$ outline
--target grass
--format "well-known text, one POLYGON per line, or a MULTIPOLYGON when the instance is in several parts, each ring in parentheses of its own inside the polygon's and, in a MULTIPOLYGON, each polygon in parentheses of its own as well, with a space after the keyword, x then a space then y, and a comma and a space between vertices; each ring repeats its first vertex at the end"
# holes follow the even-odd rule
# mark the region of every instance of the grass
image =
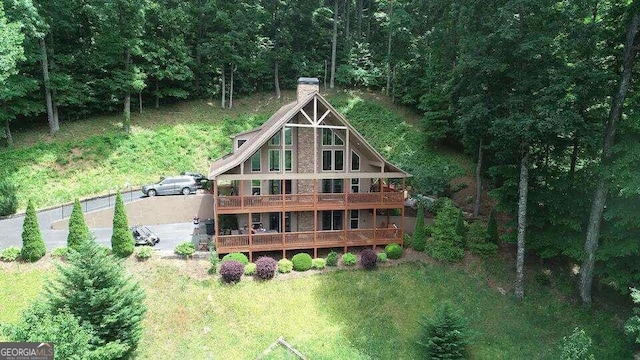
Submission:
MULTIPOLYGON (((231 150, 229 135, 258 126, 271 116, 280 106, 293 100, 294 92, 285 92, 281 100, 272 99, 269 94, 259 94, 237 100, 233 109, 220 109, 217 102, 193 101, 170 105, 157 110, 149 109, 140 114, 133 114, 131 135, 124 135, 120 115, 100 116, 80 121, 62 122, 60 133, 53 138, 46 135, 46 128, 40 127, 14 131, 16 147, 9 149, 0 149, 0 177, 7 178, 18 186, 19 209, 25 209, 28 198, 39 208, 71 201, 75 198, 101 194, 124 188, 126 184, 136 186, 155 181, 160 177, 192 169, 207 174, 211 161, 231 150)), ((406 170, 419 172, 425 168, 428 172, 452 177, 460 172, 459 160, 448 154, 438 153, 423 145, 420 134, 411 124, 416 121, 407 109, 395 106, 368 93, 348 91, 329 93, 328 97, 372 143, 381 152, 406 170)))
MULTIPOLYGON (((418 318, 422 315, 431 316, 444 300, 450 301, 468 317, 473 336, 470 356, 475 359, 556 359, 558 342, 578 325, 594 340, 593 350, 597 359, 630 358, 630 348, 610 312, 597 310, 587 311, 559 299, 546 288, 536 288, 532 281, 525 302, 519 303, 491 288, 483 276, 474 275, 454 266, 411 263, 370 271, 335 271, 322 275, 278 281, 260 282, 243 281, 233 286, 223 285, 213 280, 193 280, 164 259, 142 264, 128 262, 146 291, 148 311, 145 321, 144 332, 137 356, 141 358, 164 358, 179 355, 183 358, 254 358, 281 336, 310 359, 409 359, 422 357, 416 342, 419 332, 418 318)), ((3 289, 0 298, 2 305, 19 294, 21 289, 28 288, 31 293, 19 296, 22 303, 35 295, 34 288, 43 286, 41 281, 31 284, 38 272, 16 274, 9 272, 2 275, 4 281, 15 285, 3 289)), ((18 306, 2 312, 4 321, 15 321, 18 306)), ((266 358, 287 358, 287 353, 279 349, 266 358)))

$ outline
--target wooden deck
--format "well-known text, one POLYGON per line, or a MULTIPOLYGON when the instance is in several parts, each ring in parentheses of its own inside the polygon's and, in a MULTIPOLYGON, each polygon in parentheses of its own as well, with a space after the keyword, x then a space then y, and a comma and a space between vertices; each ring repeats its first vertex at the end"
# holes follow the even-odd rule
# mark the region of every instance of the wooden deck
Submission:
POLYGON ((217 209, 220 214, 231 214, 247 212, 261 212, 282 211, 284 208, 287 211, 305 211, 320 210, 349 209, 383 208, 384 209, 399 208, 403 207, 403 192, 374 192, 372 193, 333 193, 266 195, 256 196, 221 196, 216 199, 217 203, 217 209))
POLYGON ((402 244, 403 234, 402 228, 379 228, 375 229, 365 229, 307 232, 265 233, 260 233, 249 235, 222 235, 216 238, 216 249, 218 253, 247 252, 266 251, 272 251, 300 249, 312 249, 316 250, 322 248, 344 248, 356 246, 375 246, 396 243, 402 244))

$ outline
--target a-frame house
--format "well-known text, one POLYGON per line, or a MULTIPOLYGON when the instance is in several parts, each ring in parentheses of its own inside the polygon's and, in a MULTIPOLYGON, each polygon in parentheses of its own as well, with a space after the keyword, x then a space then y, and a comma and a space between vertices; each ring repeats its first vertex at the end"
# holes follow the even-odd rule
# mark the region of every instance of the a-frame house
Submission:
POLYGON ((251 258, 254 252, 281 250, 286 257, 286 250, 312 249, 317 257, 317 250, 324 248, 346 248, 356 246, 375 246, 402 242, 404 215, 404 184, 408 174, 386 160, 319 93, 318 78, 299 78, 298 83, 297 100, 280 108, 271 118, 258 128, 232 136, 233 152, 213 162, 209 173, 214 195, 214 240, 218 253, 247 252, 251 258), (401 216, 400 224, 391 223, 389 215, 391 211, 401 216))

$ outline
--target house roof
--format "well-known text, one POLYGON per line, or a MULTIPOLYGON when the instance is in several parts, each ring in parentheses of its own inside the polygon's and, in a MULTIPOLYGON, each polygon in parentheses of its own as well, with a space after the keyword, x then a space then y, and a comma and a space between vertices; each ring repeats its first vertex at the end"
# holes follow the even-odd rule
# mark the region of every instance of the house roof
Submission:
POLYGON ((265 122, 260 127, 241 133, 243 134, 254 133, 254 135, 244 144, 234 152, 225 155, 215 160, 210 167, 209 178, 213 179, 241 164, 248 159, 257 151, 303 108, 317 96, 318 100, 332 112, 343 124, 349 128, 350 133, 354 136, 376 156, 383 162, 384 166, 390 168, 392 172, 399 172, 404 174, 409 178, 409 174, 386 160, 376 149, 372 147, 360 133, 350 125, 346 118, 341 114, 316 91, 314 91, 301 101, 297 101, 284 105, 265 122))

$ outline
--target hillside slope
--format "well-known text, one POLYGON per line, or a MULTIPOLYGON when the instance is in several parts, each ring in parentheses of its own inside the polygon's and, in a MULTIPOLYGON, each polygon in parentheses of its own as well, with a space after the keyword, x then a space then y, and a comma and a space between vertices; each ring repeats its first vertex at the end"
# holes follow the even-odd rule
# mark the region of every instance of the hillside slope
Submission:
MULTIPOLYGON (((213 101, 195 101, 179 103, 156 110, 146 110, 141 114, 135 114, 132 119, 132 131, 130 135, 122 134, 120 115, 102 116, 80 121, 63 123, 59 134, 54 138, 48 137, 44 128, 27 130, 15 134, 16 148, 0 150, 0 176, 7 178, 18 186, 19 209, 24 209, 29 197, 38 208, 71 201, 76 197, 86 197, 155 181, 161 176, 166 176, 189 170, 207 172, 211 161, 229 151, 231 145, 228 135, 249 129, 259 125, 281 106, 293 100, 294 92, 285 92, 278 101, 269 94, 260 94, 236 100, 234 109, 220 109, 218 103, 213 101)), ((350 91, 328 93, 327 97, 353 124, 375 147, 391 160, 410 172, 418 174, 417 179, 430 179, 428 174, 442 174, 448 179, 463 172, 458 159, 432 151, 423 142, 419 131, 414 128, 415 119, 410 119, 410 111, 392 105, 387 101, 378 101, 372 94, 350 91)))

